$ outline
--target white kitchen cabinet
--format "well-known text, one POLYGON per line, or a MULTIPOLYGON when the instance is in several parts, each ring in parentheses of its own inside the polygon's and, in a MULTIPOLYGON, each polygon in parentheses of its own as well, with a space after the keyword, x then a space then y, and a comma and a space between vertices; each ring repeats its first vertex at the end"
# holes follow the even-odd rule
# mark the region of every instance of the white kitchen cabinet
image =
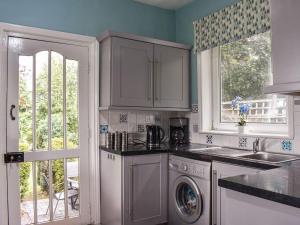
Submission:
POLYGON ((153 71, 152 67, 153 61, 153 44, 113 37, 111 40, 112 42, 112 49, 111 86, 112 90, 111 95, 111 100, 113 105, 122 106, 149 107, 153 107, 153 92, 152 87, 153 71))
POLYGON ((155 225, 167 222, 167 166, 168 154, 156 154, 136 156, 121 156, 103 151, 101 151, 101 220, 103 225, 155 225))
POLYGON ((159 45, 155 45, 154 50, 154 63, 155 67, 154 74, 154 107, 181 108, 189 108, 189 51, 182 49, 159 45))
MULTIPOLYGON (((217 162, 213 162, 212 165, 212 225, 224 225, 222 220, 220 219, 225 216, 223 216, 223 210, 222 210, 224 206, 222 199, 222 197, 224 189, 220 188, 218 185, 218 179, 229 177, 236 176, 244 174, 248 174, 255 173, 261 171, 260 169, 252 168, 241 166, 230 164, 217 162)), ((232 211, 232 213, 236 213, 234 212, 232 211)))
POLYGON ((167 161, 167 154, 155 154, 151 155, 130 157, 124 157, 124 224, 133 225, 161 224, 162 223, 167 222, 167 161))
POLYGON ((300 208, 293 207, 275 202, 256 197, 231 190, 222 188, 221 202, 222 200, 222 213, 221 217, 222 225, 300 225, 300 208))
POLYGON ((300 18, 300 0, 270 0, 271 10, 271 21, 272 43, 272 54, 273 76, 273 85, 265 88, 265 93, 287 93, 300 92, 300 45, 299 41, 300 33, 300 28, 299 24, 300 18))
POLYGON ((185 45, 127 34, 109 33, 98 39, 100 42, 100 107, 103 109, 132 109, 153 110, 190 111, 190 93, 189 84, 190 80, 189 65, 189 59, 190 47, 185 45))

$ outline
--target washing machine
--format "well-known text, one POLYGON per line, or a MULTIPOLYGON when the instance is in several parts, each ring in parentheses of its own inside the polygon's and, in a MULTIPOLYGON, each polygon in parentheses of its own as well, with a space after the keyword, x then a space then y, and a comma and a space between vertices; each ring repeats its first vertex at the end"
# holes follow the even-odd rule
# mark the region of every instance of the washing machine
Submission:
POLYGON ((169 215, 168 213, 169 220, 168 225, 210 225, 210 199, 211 163, 171 155, 169 158, 169 215))

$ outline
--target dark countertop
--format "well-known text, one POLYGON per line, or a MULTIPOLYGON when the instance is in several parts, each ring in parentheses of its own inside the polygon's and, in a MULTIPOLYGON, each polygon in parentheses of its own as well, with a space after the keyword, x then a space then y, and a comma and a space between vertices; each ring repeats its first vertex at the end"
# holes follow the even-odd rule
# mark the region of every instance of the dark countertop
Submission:
MULTIPOLYGON (((174 155, 192 159, 204 161, 209 162, 215 161, 219 161, 239 165, 267 170, 270 169, 278 168, 278 166, 259 162, 253 161, 247 161, 243 159, 239 158, 233 157, 233 155, 229 153, 225 155, 214 155, 204 151, 202 149, 210 148, 221 148, 218 146, 199 144, 192 144, 184 146, 174 147, 176 146, 169 146, 168 144, 164 144, 159 148, 153 149, 149 149, 144 145, 129 145, 126 151, 116 150, 102 146, 101 145, 100 150, 106 151, 111 153, 116 154, 123 156, 130 156, 152 154, 168 153, 174 155), (202 150, 198 151, 198 149, 202 150)), ((233 151, 246 152, 243 150, 235 150, 233 151)), ((227 148, 228 152, 234 150, 227 148)), ((246 154, 252 154, 248 150, 246 154)))
POLYGON ((129 145, 127 149, 124 151, 119 150, 115 150, 111 148, 107 148, 104 146, 100 146, 100 150, 106 151, 111 153, 116 154, 123 156, 143 155, 148 154, 171 153, 169 152, 172 152, 183 151, 188 152, 195 149, 213 147, 213 146, 204 145, 200 144, 193 144, 181 146, 170 146, 167 144, 163 144, 158 148, 148 149, 145 145, 139 144, 137 145, 129 145))
POLYGON ((224 188, 229 189, 268 200, 284 204, 295 207, 300 208, 300 160, 292 161, 293 162, 286 163, 280 168, 263 171, 255 174, 238 176, 221 179, 220 178, 218 182, 219 186, 224 188))
MULTIPOLYGON (((255 174, 238 176, 220 179, 218 181, 219 186, 228 189, 255 196, 261 198, 284 204, 299 208, 300 208, 300 160, 289 162, 287 163, 274 165, 257 161, 251 161, 241 158, 235 157, 234 154, 230 154, 231 151, 238 151, 233 149, 224 149, 228 150, 228 154, 223 154, 215 155, 203 150, 197 151, 197 149, 204 149, 218 146, 213 146, 198 144, 191 144, 187 146, 175 147, 166 145, 162 145, 161 148, 151 150, 142 145, 134 146, 129 146, 127 151, 116 151, 112 149, 108 149, 104 147, 100 147, 101 150, 120 155, 125 156, 142 155, 146 154, 167 153, 187 158, 210 162, 217 161, 239 165, 249 167, 258 168, 264 170, 264 171, 255 174)), ((238 150, 239 152, 243 152, 243 150, 238 150)), ((251 154, 251 152, 247 152, 247 154, 251 154)))

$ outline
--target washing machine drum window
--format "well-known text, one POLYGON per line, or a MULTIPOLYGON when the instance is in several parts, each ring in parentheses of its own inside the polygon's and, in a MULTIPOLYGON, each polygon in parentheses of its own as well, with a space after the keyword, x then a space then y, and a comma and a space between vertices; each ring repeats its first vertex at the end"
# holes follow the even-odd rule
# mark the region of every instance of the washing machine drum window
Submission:
POLYGON ((195 182, 190 178, 186 176, 180 176, 175 182, 174 189, 173 194, 174 192, 174 196, 177 213, 182 220, 186 223, 193 223, 197 221, 200 217, 202 213, 203 209, 203 204, 201 192, 195 182))

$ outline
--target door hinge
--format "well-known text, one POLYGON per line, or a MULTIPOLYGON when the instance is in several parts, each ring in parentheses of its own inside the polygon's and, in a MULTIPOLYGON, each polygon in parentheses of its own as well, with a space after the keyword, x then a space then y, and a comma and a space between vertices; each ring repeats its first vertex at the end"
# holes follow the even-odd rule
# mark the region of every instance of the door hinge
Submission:
POLYGON ((22 152, 12 152, 4 154, 4 162, 8 164, 9 163, 19 163, 24 162, 24 153, 22 152))

